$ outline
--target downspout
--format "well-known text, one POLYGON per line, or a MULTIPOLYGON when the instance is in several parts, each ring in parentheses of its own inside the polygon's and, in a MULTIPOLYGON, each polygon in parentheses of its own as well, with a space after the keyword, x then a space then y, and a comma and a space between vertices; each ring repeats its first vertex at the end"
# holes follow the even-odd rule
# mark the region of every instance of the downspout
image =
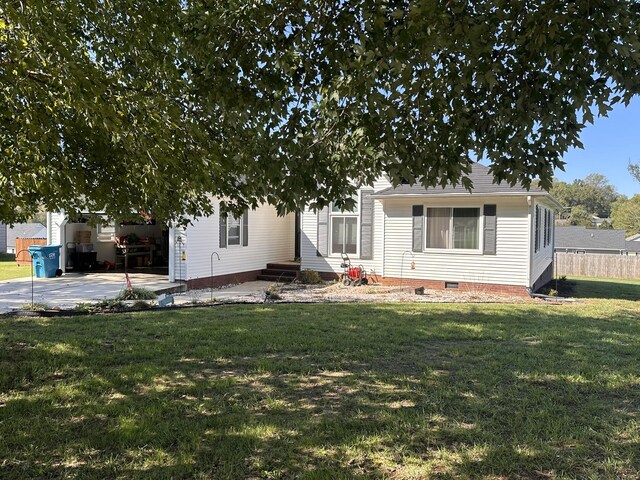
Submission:
POLYGON ((59 268, 63 270, 66 274, 67 253, 66 244, 67 244, 66 237, 67 239, 66 230, 66 226, 68 222, 68 218, 63 210, 63 219, 59 225, 59 231, 61 248, 60 261, 59 268))
POLYGON ((168 279, 170 283, 175 283, 175 263, 176 259, 175 254, 175 228, 172 224, 169 228, 169 235, 168 233, 169 241, 169 270, 168 268, 169 277, 168 279))
POLYGON ((52 213, 48 211, 47 210, 46 217, 46 221, 47 241, 47 245, 51 245, 52 243, 52 213))

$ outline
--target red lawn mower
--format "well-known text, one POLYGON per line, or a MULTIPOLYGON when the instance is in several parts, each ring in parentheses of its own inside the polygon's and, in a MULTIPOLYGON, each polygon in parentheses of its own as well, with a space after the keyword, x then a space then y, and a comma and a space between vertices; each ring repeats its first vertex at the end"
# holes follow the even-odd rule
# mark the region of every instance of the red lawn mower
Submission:
POLYGON ((343 253, 341 266, 344 269, 340 279, 343 284, 347 286, 355 286, 366 285, 368 284, 368 280, 365 269, 362 265, 356 267, 352 266, 351 262, 347 254, 343 253))

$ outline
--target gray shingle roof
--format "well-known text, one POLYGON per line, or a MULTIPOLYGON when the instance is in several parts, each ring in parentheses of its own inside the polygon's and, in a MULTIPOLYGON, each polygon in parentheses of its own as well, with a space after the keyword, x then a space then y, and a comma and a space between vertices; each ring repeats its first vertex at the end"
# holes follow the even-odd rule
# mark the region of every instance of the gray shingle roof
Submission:
POLYGON ((46 227, 40 223, 23 223, 21 224, 16 224, 12 227, 7 227, 7 246, 11 247, 15 246, 15 238, 46 238, 47 234, 46 227))
POLYGON ((640 252, 640 241, 627 241, 625 242, 626 248, 626 250, 632 252, 640 252))
MULTIPOLYGON (((469 177, 473 183, 473 188, 471 194, 520 194, 524 195, 537 194, 546 194, 546 192, 536 186, 532 185, 528 191, 519 183, 512 187, 507 182, 502 182, 498 184, 494 183, 494 176, 489 172, 489 168, 479 163, 474 163, 469 177)), ((470 194, 462 185, 447 185, 443 188, 438 186, 427 188, 419 184, 409 185, 405 184, 397 187, 391 187, 376 193, 375 197, 381 197, 403 195, 421 196, 426 195, 440 195, 463 194, 470 194)))
POLYGON ((606 249, 613 250, 625 250, 625 230, 587 228, 583 226, 556 226, 555 231, 555 249, 595 249, 602 250, 606 249))

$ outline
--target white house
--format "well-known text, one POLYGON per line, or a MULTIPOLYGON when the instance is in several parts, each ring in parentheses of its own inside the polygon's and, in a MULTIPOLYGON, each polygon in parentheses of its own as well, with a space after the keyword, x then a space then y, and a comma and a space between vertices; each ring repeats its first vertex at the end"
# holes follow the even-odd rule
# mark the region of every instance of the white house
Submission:
POLYGON ((212 216, 193 219, 191 224, 186 227, 164 227, 153 222, 91 226, 84 218, 74 220, 67 217, 64 212, 50 213, 48 243, 62 245, 60 267, 65 271, 90 270, 103 270, 113 265, 119 268, 136 269, 168 275, 169 281, 184 281, 188 288, 206 287, 255 279, 268 264, 289 261, 295 258, 295 214, 279 217, 274 207, 266 205, 244 213, 240 218, 220 217, 214 204, 216 213, 212 216))
POLYGON ((553 272, 554 210, 560 206, 548 193, 533 187, 528 191, 519 186, 493 183, 493 177, 485 166, 475 163, 470 177, 474 185, 473 194, 460 186, 426 189, 421 186, 401 185, 395 188, 382 177, 372 186, 359 189, 357 210, 346 213, 330 207, 316 213, 308 209, 303 212, 301 248, 302 268, 323 272, 326 278, 337 277, 342 271, 342 253, 347 253, 352 263, 363 266, 369 275, 383 283, 442 288, 478 289, 526 295, 528 289, 535 290, 551 279, 553 272))
POLYGON ((188 289, 256 279, 263 273, 273 278, 270 264, 286 262, 299 257, 302 269, 316 270, 326 278, 337 278, 343 270, 341 254, 346 253, 354 265, 361 265, 373 279, 386 284, 402 284, 438 288, 482 289, 526 295, 528 289, 535 290, 551 279, 553 271, 554 227, 554 210, 560 206, 548 193, 534 187, 528 191, 519 186, 511 187, 503 183, 495 185, 487 167, 475 163, 470 177, 474 185, 473 194, 460 187, 432 188, 404 185, 395 188, 383 177, 371 186, 358 189, 357 207, 352 213, 329 207, 317 212, 306 208, 302 213, 279 217, 273 207, 264 205, 237 218, 215 215, 196 219, 189 226, 165 228, 154 223, 90 227, 80 219, 73 224, 63 213, 51 214, 49 242, 62 245, 61 269, 77 267, 96 261, 101 267, 105 263, 151 268, 156 274, 158 265, 162 266, 170 281, 180 280, 186 282, 188 289), (119 245, 132 235, 134 239, 125 246, 119 245))

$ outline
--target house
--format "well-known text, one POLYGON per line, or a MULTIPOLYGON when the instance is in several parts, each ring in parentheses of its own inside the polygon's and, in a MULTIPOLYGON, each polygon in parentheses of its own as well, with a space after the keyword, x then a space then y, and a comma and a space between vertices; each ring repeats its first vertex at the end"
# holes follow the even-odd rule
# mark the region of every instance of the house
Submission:
POLYGON ((384 284, 422 286, 429 288, 453 288, 521 294, 538 289, 553 277, 554 210, 562 207, 548 193, 536 187, 526 190, 520 185, 512 187, 505 183, 495 184, 487 167, 475 163, 469 176, 474 186, 471 194, 460 185, 425 189, 420 185, 401 185, 394 188, 387 179, 381 178, 370 187, 363 187, 358 190, 357 207, 352 213, 330 207, 317 212, 306 208, 302 214, 301 269, 312 269, 322 273, 325 278, 337 278, 342 271, 342 254, 346 253, 354 265, 362 265, 368 274, 384 284))
POLYGON ((47 231, 46 227, 42 224, 37 222, 32 223, 24 223, 16 224, 12 227, 6 225, 6 252, 14 254, 16 253, 16 238, 25 239, 43 239, 47 237, 46 233, 47 231))
POLYGON ((218 212, 218 200, 213 200, 215 212, 212 216, 193 219, 187 227, 175 226, 167 227, 148 219, 135 223, 115 223, 93 226, 88 222, 88 214, 72 220, 63 212, 50 213, 51 225, 48 243, 62 245, 60 267, 65 272, 81 270, 102 270, 106 268, 134 269, 167 275, 169 281, 184 281, 188 288, 203 288, 244 281, 255 280, 269 264, 290 261, 296 257, 295 240, 296 215, 278 216, 274 207, 266 205, 247 211, 240 217, 220 216, 218 212))
POLYGON ((7 253, 7 225, 2 223, 0 223, 0 253, 7 253))
POLYGON ((475 163, 470 177, 475 186, 471 194, 460 186, 428 189, 419 186, 402 185, 394 188, 384 176, 373 184, 358 189, 357 207, 353 212, 341 211, 331 206, 317 212, 308 208, 298 214, 278 216, 274 207, 265 205, 246 212, 239 218, 220 216, 214 199, 214 215, 195 219, 186 227, 149 224, 115 224, 93 227, 82 218, 71 221, 63 212, 51 215, 50 243, 63 245, 60 268, 72 270, 79 257, 78 249, 95 255, 98 266, 106 261, 119 267, 160 269, 172 281, 185 281, 188 288, 210 287, 226 283, 279 277, 272 264, 281 264, 299 257, 301 268, 317 270, 326 278, 337 278, 343 271, 341 254, 346 253, 354 265, 362 265, 370 276, 383 283, 412 285, 439 288, 481 289, 526 295, 528 289, 537 289, 552 278, 553 268, 554 210, 561 207, 548 193, 534 187, 528 191, 519 186, 511 187, 505 183, 495 184, 487 167, 475 163), (137 241, 125 243, 132 235, 137 241))
POLYGON ((582 254, 589 253, 598 254, 621 255, 626 254, 627 250, 627 245, 625 241, 625 230, 617 229, 604 229, 588 228, 584 226, 556 226, 556 233, 555 252, 582 254))

